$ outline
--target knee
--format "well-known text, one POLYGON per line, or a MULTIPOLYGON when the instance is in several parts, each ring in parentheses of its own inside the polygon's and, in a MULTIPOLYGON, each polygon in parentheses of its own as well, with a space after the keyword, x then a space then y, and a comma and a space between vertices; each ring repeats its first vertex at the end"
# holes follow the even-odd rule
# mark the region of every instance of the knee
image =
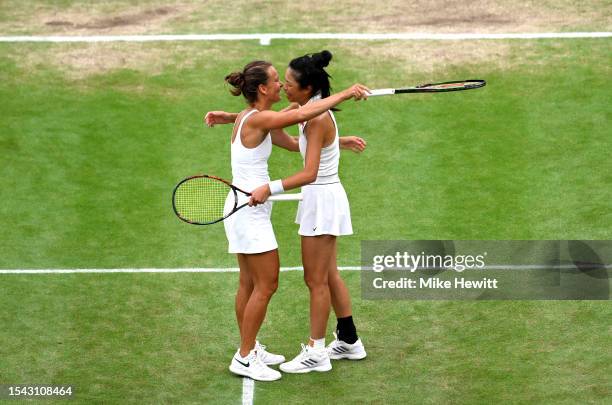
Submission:
POLYGON ((261 284, 257 286, 257 291, 263 298, 270 299, 275 292, 277 291, 278 287, 278 278, 269 281, 265 283, 261 283, 261 284))
POLYGON ((276 278, 270 282, 268 286, 268 289, 271 297, 277 290, 278 288, 278 278, 276 278))
POLYGON ((314 275, 305 273, 304 278, 305 283, 310 290, 325 289, 329 288, 328 287, 328 277, 321 275, 314 275))
POLYGON ((330 286, 332 284, 340 284, 344 283, 338 271, 333 271, 335 272, 331 272, 328 276, 330 286))
POLYGON ((240 279, 239 282, 239 291, 252 292, 254 285, 252 281, 253 280, 248 280, 240 279))

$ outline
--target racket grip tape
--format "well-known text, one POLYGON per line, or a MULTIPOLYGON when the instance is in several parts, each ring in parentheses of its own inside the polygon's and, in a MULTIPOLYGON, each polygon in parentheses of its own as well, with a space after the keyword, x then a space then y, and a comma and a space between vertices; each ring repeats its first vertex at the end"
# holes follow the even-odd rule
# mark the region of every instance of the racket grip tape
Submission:
POLYGON ((385 88, 383 89, 371 89, 368 94, 368 97, 378 96, 391 95, 395 94, 395 89, 391 88, 385 88))
POLYGON ((282 194, 270 196, 268 199, 270 201, 301 201, 302 199, 302 193, 291 193, 287 194, 282 194))

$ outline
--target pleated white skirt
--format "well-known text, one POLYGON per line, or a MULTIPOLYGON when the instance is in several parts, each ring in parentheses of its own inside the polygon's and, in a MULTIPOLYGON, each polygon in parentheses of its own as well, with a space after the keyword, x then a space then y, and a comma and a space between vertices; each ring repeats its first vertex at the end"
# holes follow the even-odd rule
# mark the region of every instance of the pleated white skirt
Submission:
POLYGON ((303 199, 299 202, 296 218, 296 223, 300 225, 298 233, 303 236, 333 235, 337 236, 344 235, 351 235, 353 232, 350 214, 350 208, 347 196, 345 190, 340 182, 330 184, 312 185, 303 186, 302 191, 303 199))

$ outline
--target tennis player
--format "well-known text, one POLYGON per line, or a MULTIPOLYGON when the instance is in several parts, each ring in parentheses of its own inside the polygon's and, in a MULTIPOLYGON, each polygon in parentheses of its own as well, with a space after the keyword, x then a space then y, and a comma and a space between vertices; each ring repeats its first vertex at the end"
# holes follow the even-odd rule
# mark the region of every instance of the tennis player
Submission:
MULTIPOLYGON (((285 357, 267 352, 255 339, 265 316, 268 304, 278 285, 279 261, 276 241, 270 219, 272 204, 264 201, 254 201, 249 204, 260 205, 241 210, 224 221, 229 247, 228 252, 236 254, 240 269, 240 279, 236 299, 236 314, 241 337, 240 347, 232 359, 229 369, 234 373, 262 381, 272 381, 281 378, 281 373, 267 366, 283 362, 285 357)), ((267 164, 271 149, 270 130, 281 128, 311 119, 345 100, 352 98, 356 100, 366 98, 368 89, 364 86, 357 84, 331 97, 311 104, 305 108, 293 109, 281 112, 270 111, 270 107, 280 100, 281 85, 277 71, 269 62, 255 61, 246 65, 242 71, 232 73, 224 79, 234 87, 232 94, 236 96, 243 94, 249 106, 238 114, 231 141, 232 184, 246 190, 251 190, 265 185, 269 193, 283 193, 283 183, 279 180, 270 183, 267 164)), ((301 186, 301 182, 294 180, 295 185, 290 182, 286 185, 288 189, 301 186)), ((309 179, 305 179, 302 184, 307 184, 309 179)))
MULTIPOLYGON (((293 360, 281 365, 281 371, 293 373, 304 373, 312 371, 327 371, 331 369, 330 359, 361 359, 366 357, 366 351, 356 332, 352 316, 351 302, 348 290, 338 271, 336 261, 336 236, 352 234, 349 203, 338 176, 339 156, 339 146, 362 152, 366 142, 357 137, 339 137, 336 122, 331 110, 310 120, 299 124, 300 138, 292 137, 282 130, 272 130, 273 142, 289 150, 300 151, 304 158, 304 168, 301 172, 282 181, 284 187, 290 186, 296 176, 309 175, 313 180, 301 190, 305 198, 299 205, 296 221, 300 226, 299 233, 302 237, 302 257, 305 281, 310 291, 311 336, 307 346, 303 345, 301 353, 293 360), (325 335, 331 300, 337 319, 335 338, 325 349, 325 335)), ((285 91, 289 101, 305 106, 330 96, 329 74, 324 70, 333 56, 327 50, 316 54, 303 56, 292 60, 286 73, 285 91)), ((209 125, 233 121, 236 115, 217 111, 207 114, 206 121, 209 125)), ((263 185, 253 193, 252 202, 263 202, 270 193, 263 185)))

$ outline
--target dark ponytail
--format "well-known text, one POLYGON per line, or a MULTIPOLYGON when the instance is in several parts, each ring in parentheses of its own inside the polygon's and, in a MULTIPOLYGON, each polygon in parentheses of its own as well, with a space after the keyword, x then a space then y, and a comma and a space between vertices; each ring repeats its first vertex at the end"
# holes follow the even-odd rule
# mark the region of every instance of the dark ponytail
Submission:
POLYGON ((295 72, 295 78, 301 88, 312 87, 312 96, 320 92, 323 99, 330 95, 331 88, 329 80, 331 77, 325 70, 332 58, 332 54, 326 49, 321 52, 312 54, 308 54, 294 59, 289 63, 289 67, 295 72))
POLYGON ((268 69, 272 64, 265 61, 253 61, 245 66, 242 72, 233 72, 225 77, 225 81, 235 88, 230 89, 231 94, 235 96, 242 94, 250 104, 257 102, 258 88, 260 84, 266 85, 268 81, 268 69))

